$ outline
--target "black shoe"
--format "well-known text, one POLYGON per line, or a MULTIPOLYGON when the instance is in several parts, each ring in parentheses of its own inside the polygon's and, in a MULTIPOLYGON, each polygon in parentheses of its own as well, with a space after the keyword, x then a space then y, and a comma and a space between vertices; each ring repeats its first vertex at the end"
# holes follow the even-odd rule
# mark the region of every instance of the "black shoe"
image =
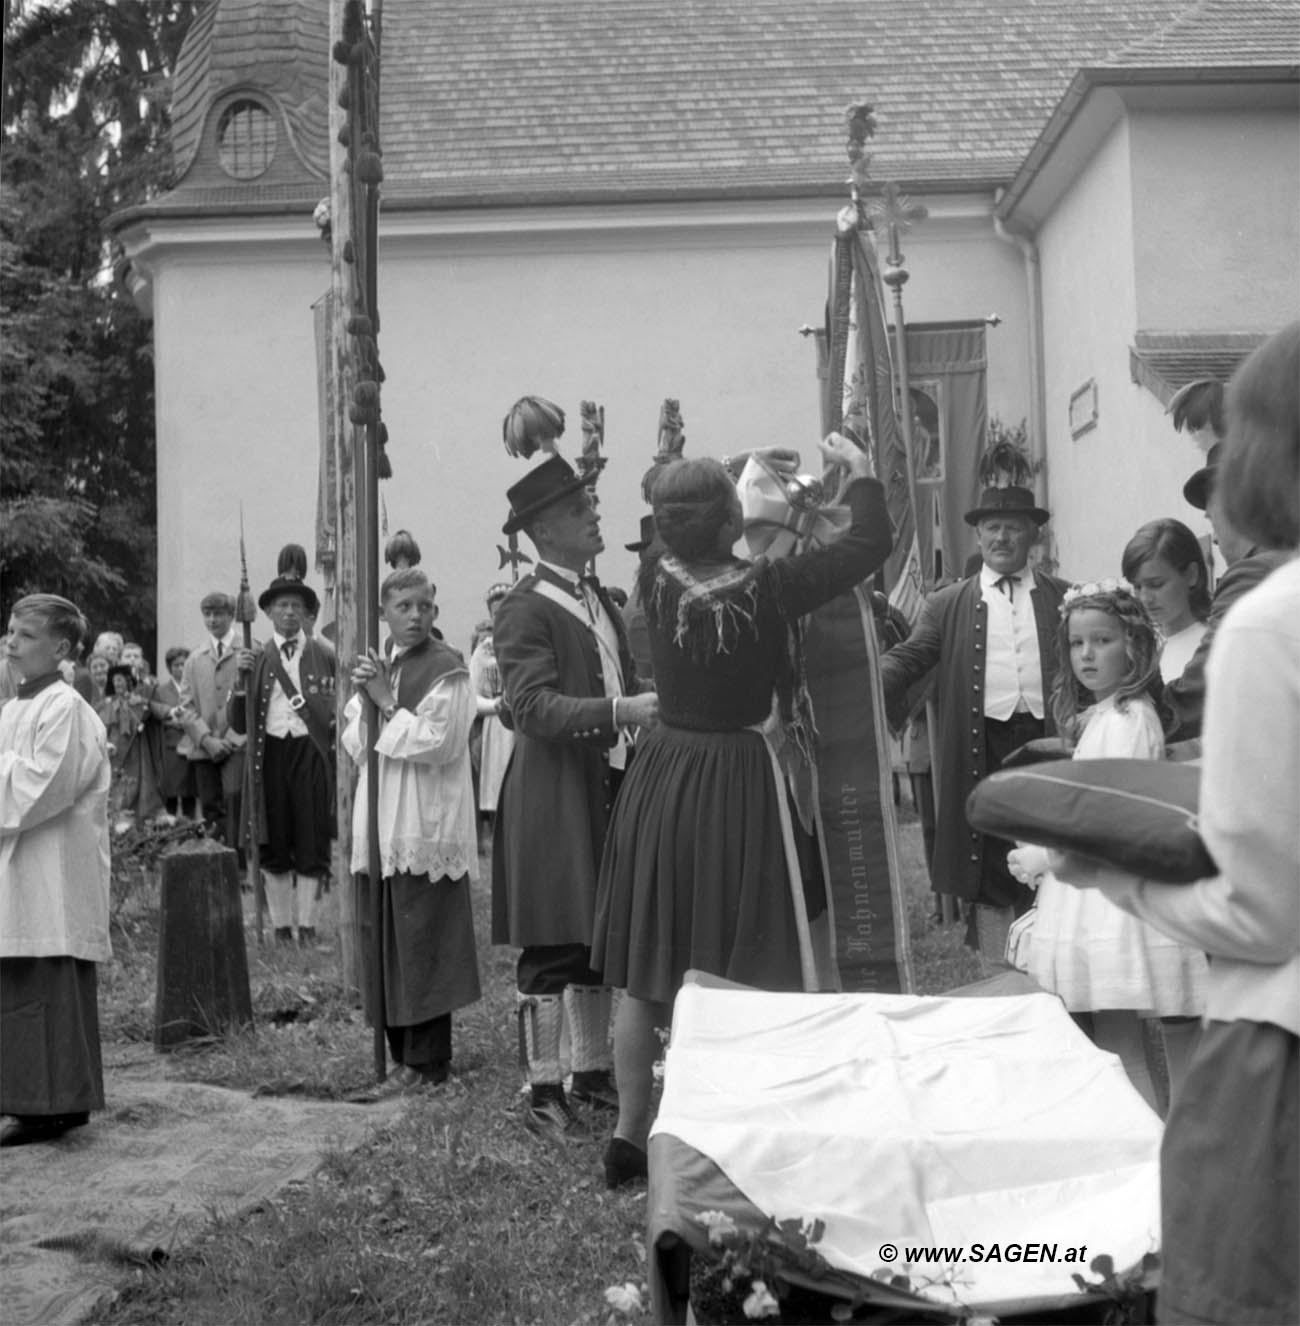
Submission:
POLYGON ((618 1093, 609 1070, 584 1070, 574 1072, 569 1096, 574 1100, 585 1103, 596 1109, 617 1110, 619 1103, 618 1093))
POLYGON ((422 1085, 429 1086, 437 1086, 445 1084, 450 1078, 450 1062, 445 1060, 440 1060, 424 1065, 417 1066, 416 1070, 420 1077, 422 1085))
POLYGON ((0 1132, 0 1147, 15 1147, 52 1141, 73 1129, 87 1125, 89 1118, 88 1111, 62 1115, 18 1116, 0 1132))
POLYGON ((525 1126, 536 1135, 554 1141, 566 1143, 590 1140, 592 1135, 589 1128, 575 1115, 564 1093, 563 1086, 556 1084, 544 1084, 531 1087, 531 1098, 524 1117, 525 1126))
POLYGON ((606 1147, 603 1158, 606 1188, 613 1190, 648 1177, 648 1162, 647 1153, 627 1140, 614 1136, 606 1147))
POLYGON ((316 939, 316 932, 314 927, 300 927, 298 929, 298 945, 301 947, 310 947, 315 945, 316 939))
POLYGON ((274 931, 274 940, 277 945, 293 946, 295 941, 292 927, 276 927, 274 931))

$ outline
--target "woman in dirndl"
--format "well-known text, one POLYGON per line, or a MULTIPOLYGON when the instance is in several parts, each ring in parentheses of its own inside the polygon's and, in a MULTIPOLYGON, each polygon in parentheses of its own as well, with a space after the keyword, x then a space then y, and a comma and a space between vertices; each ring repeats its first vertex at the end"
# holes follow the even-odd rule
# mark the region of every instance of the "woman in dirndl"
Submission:
POLYGON ((882 485, 871 477, 869 456, 845 438, 834 433, 820 445, 826 461, 849 471, 844 497, 852 524, 837 542, 784 560, 747 562, 731 553, 744 528, 740 503, 727 470, 714 459, 682 460, 664 468, 651 497, 663 551, 642 564, 638 588, 646 612, 661 724, 639 743, 616 802, 605 845, 593 932, 593 965, 610 985, 626 989, 614 1027, 619 1119, 605 1158, 606 1183, 612 1188, 644 1174, 657 1032, 670 1021, 670 1005, 688 968, 768 990, 805 989, 808 949, 801 880, 789 867, 796 851, 775 749, 780 737, 807 746, 809 725, 799 719, 798 619, 857 585, 883 563, 893 543, 882 485))

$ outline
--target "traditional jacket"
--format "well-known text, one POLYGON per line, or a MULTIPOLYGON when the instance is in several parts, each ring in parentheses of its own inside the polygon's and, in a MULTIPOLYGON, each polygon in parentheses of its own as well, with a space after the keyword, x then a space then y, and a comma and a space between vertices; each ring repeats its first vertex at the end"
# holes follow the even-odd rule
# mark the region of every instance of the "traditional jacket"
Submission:
POLYGON ((111 774, 104 725, 88 704, 65 681, 55 680, 27 698, 17 695, 0 707, 0 955, 7 957, 71 957, 89 961, 106 961, 112 956, 109 935, 110 855, 107 809, 111 774))
POLYGON ((1228 568, 1218 583, 1212 601, 1206 631, 1183 673, 1164 687, 1163 695, 1169 720, 1167 734, 1172 741, 1189 741, 1200 738, 1205 704, 1206 668, 1216 632, 1231 607, 1292 556, 1290 552, 1278 550, 1253 550, 1228 568))
MULTIPOLYGON (((608 754, 620 735, 612 720, 612 704, 603 687, 600 653, 594 630, 574 613, 536 589, 548 578, 544 568, 523 578, 497 609, 493 636, 507 707, 502 717, 517 735, 501 789, 493 853, 493 942, 523 947, 591 942, 597 877, 612 798, 608 754)), ((598 595, 617 633, 624 695, 641 690, 619 612, 601 589, 598 595)))
MULTIPOLYGON (((891 723, 897 729, 906 718, 906 692, 935 669, 936 732, 931 732, 937 807, 932 879, 934 891, 968 899, 979 898, 985 850, 1006 850, 1000 843, 988 849, 985 837, 969 828, 965 814, 966 801, 975 783, 989 772, 985 746, 984 691, 987 614, 978 574, 932 594, 909 638, 884 654, 881 671, 891 723)), ((1067 586, 1059 579, 1034 571, 1031 594, 1037 629, 1047 734, 1055 732, 1050 706, 1057 656, 1056 640, 1061 602, 1067 586)))
MULTIPOLYGON (((247 680, 247 697, 236 689, 228 696, 227 711, 230 727, 237 734, 249 736, 253 762, 253 778, 257 793, 256 811, 260 842, 267 840, 264 780, 266 721, 275 675, 271 661, 279 653, 272 639, 255 652, 254 667, 247 680)), ((334 737, 336 681, 336 656, 329 644, 303 634, 300 638, 299 692, 306 706, 301 716, 311 730, 325 733, 329 759, 324 761, 330 785, 330 804, 334 799, 334 737)), ((241 829, 241 839, 247 830, 241 829)))

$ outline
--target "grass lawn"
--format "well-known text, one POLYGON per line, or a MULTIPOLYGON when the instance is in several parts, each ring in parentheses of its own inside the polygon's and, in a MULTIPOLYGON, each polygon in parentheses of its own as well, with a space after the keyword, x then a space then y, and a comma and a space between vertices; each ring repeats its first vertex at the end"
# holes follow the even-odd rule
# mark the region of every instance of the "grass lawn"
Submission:
MULTIPOLYGON (((411 1096, 402 1116, 354 1154, 331 1154, 316 1176, 240 1219, 215 1214, 208 1231, 156 1270, 140 1270, 92 1320, 105 1323, 414 1323, 599 1323, 649 1320, 648 1314, 617 1315, 605 1302, 607 1286, 644 1283, 644 1187, 608 1194, 599 1168, 603 1141, 561 1149, 536 1140, 523 1129, 515 1027, 514 952, 481 947, 484 998, 456 1017, 454 1078, 441 1090, 411 1096)), ((321 951, 249 946, 256 1029, 177 1052, 160 1062, 170 1075, 269 1094, 300 1093, 338 1100, 371 1082, 372 1034, 341 985, 327 923, 321 951)), ((115 960, 101 968, 100 1000, 105 1049, 152 1039, 157 919, 143 882, 119 911, 115 960)), ((918 826, 905 809, 903 843, 917 992, 938 993, 982 975, 978 960, 960 944, 960 927, 935 927, 918 826)), ((488 933, 488 888, 475 888, 476 923, 481 942, 488 933)), ((594 1116, 602 1140, 612 1128, 611 1116, 594 1116)))

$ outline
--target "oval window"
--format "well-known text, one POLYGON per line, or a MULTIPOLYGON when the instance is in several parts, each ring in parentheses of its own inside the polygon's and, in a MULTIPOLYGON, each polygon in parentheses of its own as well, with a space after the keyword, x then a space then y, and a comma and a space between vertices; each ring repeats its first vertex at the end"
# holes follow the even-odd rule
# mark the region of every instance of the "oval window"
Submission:
POLYGON ((249 99, 241 99, 228 106, 221 114, 218 125, 218 151, 220 164, 227 174, 238 180, 251 180, 263 174, 273 162, 277 140, 277 132, 273 116, 262 103, 249 99))

